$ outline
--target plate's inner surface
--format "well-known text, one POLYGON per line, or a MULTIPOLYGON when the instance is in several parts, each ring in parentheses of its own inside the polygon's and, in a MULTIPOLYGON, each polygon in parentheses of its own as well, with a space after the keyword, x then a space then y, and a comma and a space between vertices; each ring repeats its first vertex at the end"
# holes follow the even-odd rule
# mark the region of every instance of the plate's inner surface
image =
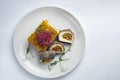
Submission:
POLYGON ((17 26, 16 30, 14 34, 14 39, 13 44, 14 42, 14 48, 15 54, 17 58, 20 63, 26 70, 35 75, 41 77, 48 78, 52 78, 59 77, 73 70, 79 63, 82 57, 84 51, 85 45, 85 43, 83 31, 79 23, 71 14, 64 10, 56 7, 44 7, 35 10, 26 15, 20 22, 17 26), (58 64, 53 67, 51 71, 48 70, 48 65, 39 62, 39 57, 37 53, 38 53, 35 48, 31 46, 31 51, 34 57, 27 60, 23 60, 25 59, 26 50, 27 46, 27 39, 30 34, 36 29, 43 19, 44 20, 47 19, 51 25, 52 25, 59 30, 66 29, 71 29, 73 32, 75 36, 75 39, 71 48, 71 51, 70 51, 64 55, 64 58, 69 58, 69 60, 62 62, 62 65, 65 69, 64 73, 63 71, 62 73, 59 66, 61 66, 58 64))

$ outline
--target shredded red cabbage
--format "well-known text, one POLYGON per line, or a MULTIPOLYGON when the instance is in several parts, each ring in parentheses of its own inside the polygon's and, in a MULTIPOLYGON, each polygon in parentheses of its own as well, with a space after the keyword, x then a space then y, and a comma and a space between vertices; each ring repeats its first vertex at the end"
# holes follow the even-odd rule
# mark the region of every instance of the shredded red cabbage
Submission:
POLYGON ((43 31, 39 33, 36 38, 41 46, 44 47, 50 45, 52 43, 51 38, 52 32, 49 32, 43 31))

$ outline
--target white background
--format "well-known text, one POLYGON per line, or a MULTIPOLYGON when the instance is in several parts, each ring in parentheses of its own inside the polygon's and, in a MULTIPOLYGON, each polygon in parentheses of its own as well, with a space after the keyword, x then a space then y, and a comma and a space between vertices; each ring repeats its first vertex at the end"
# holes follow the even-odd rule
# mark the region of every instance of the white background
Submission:
MULTIPOLYGON (((45 80, 42 78, 40 78, 33 75, 24 70, 18 62, 14 54, 13 48, 12 45, 12 40, 13 34, 17 24, 22 18, 25 15, 31 11, 35 9, 43 6, 47 6, 49 5, 61 7, 73 14, 80 22, 84 30, 86 39, 86 48, 84 56, 81 62, 77 68, 69 74, 60 78, 57 78, 57 80, 120 80, 120 1, 118 0, 0 0, 0 80, 45 80)), ((47 80, 49 79, 44 79, 47 80)))

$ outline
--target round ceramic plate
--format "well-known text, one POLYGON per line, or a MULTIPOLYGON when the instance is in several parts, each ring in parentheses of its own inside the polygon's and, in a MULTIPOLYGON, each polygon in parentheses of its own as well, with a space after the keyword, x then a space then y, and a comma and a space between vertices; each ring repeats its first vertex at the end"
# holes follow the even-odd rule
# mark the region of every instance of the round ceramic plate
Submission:
POLYGON ((23 68, 34 75, 44 78, 56 78, 64 75, 72 71, 79 63, 81 59, 85 49, 85 39, 82 27, 81 26, 77 19, 71 14, 65 10, 57 7, 53 7, 50 6, 46 7, 42 7, 32 11, 25 16, 23 18, 19 23, 16 28, 14 35, 13 42, 13 46, 15 53, 16 56, 19 62, 23 68), (65 54, 63 58, 68 58, 69 60, 64 61, 61 63, 62 67, 62 71, 59 63, 51 67, 51 72, 48 68, 48 64, 40 63, 39 59, 38 52, 34 50, 34 46, 32 50, 31 48, 31 52, 33 56, 33 58, 30 54, 28 55, 29 59, 25 59, 26 55, 26 51, 28 43, 27 38, 31 35, 29 34, 33 33, 38 26, 42 21, 43 20, 48 20, 50 24, 59 30, 66 29, 71 29, 73 32, 75 36, 75 39, 73 43, 70 51, 65 54))

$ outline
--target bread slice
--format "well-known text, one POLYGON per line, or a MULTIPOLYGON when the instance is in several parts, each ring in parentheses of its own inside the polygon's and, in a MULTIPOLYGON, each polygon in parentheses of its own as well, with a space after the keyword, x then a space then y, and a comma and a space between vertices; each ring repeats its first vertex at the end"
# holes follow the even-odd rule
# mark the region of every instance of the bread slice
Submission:
POLYGON ((28 42, 33 45, 39 50, 37 51, 43 51, 48 50, 46 49, 50 46, 48 45, 44 46, 44 47, 40 45, 40 42, 36 39, 38 34, 43 31, 48 32, 52 32, 50 40, 52 41, 50 42, 53 42, 59 33, 59 31, 52 26, 51 26, 47 20, 43 20, 42 22, 35 31, 35 32, 32 33, 28 38, 28 42))

